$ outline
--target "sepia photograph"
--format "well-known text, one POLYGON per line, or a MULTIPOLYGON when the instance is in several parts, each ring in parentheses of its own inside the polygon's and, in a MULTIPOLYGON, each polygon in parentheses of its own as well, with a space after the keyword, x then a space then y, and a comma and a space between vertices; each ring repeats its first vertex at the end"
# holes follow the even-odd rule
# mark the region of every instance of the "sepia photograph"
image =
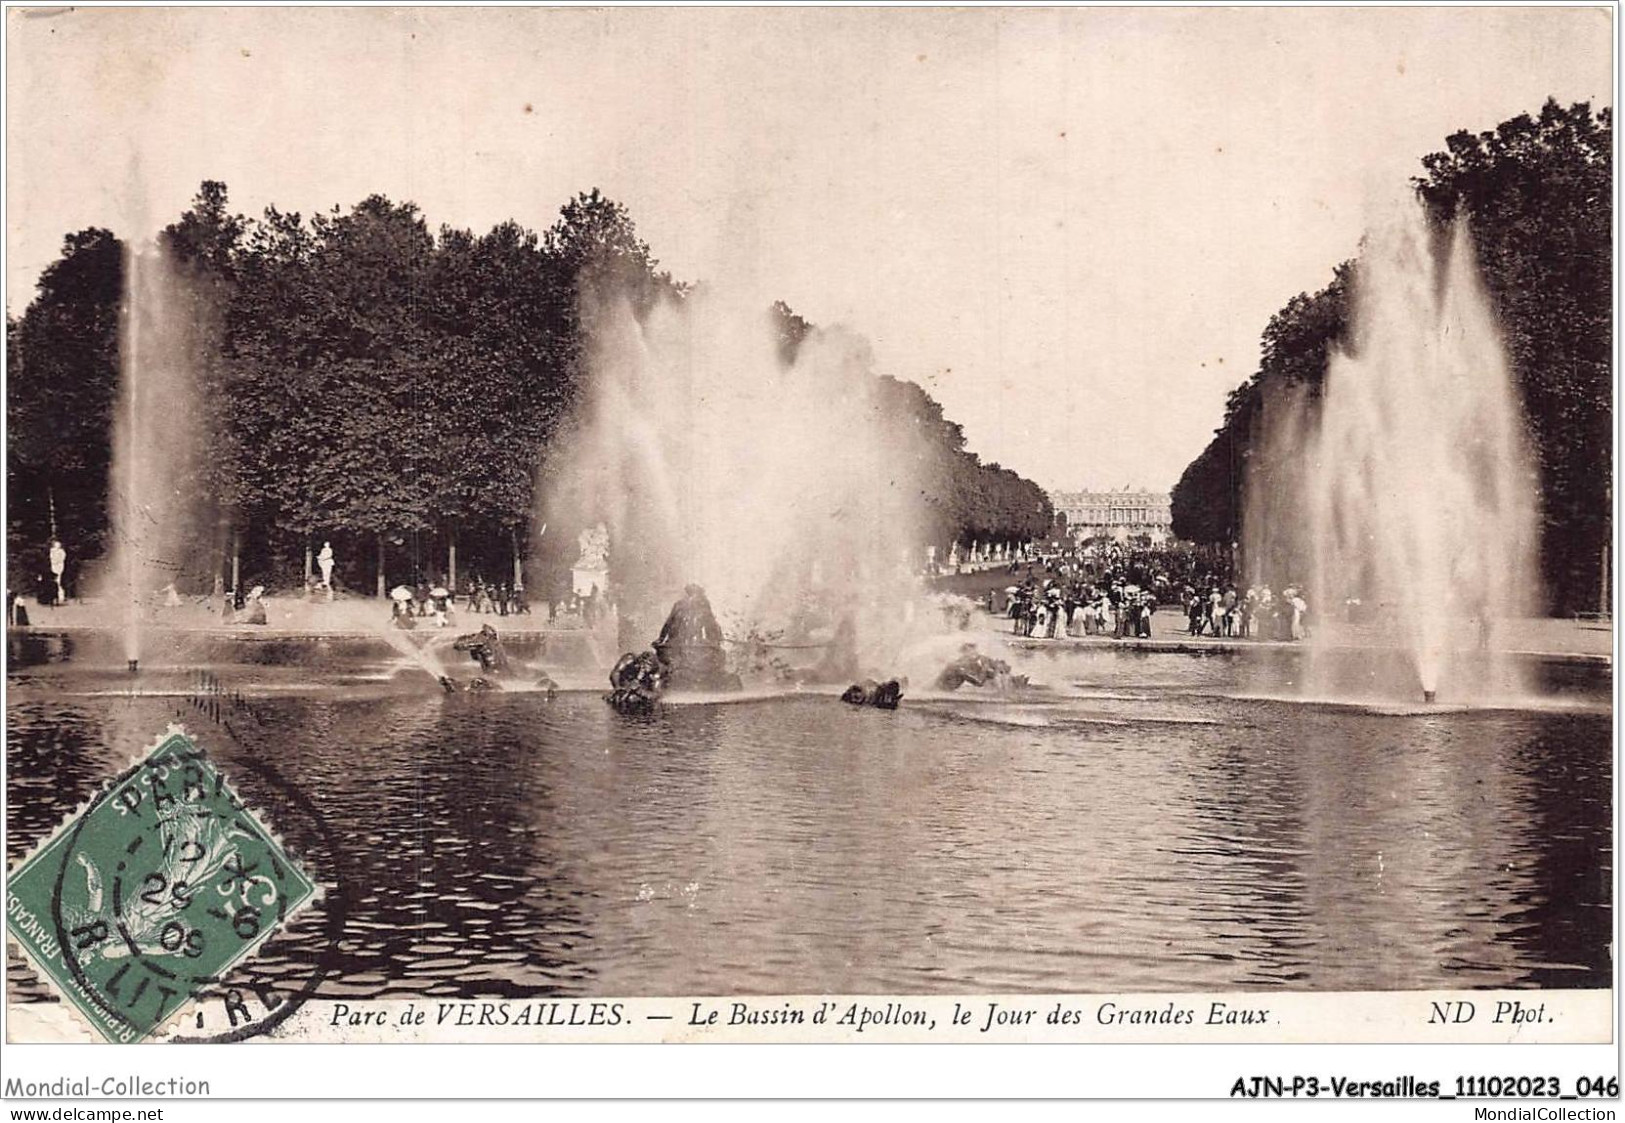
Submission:
MULTIPOLYGON (((5 14, 5 1039, 10 1043, 357 1043, 411 1045, 505 1043, 1612 1044, 1615 1034, 1613 7, 1388 7, 818 8, 7 7, 5 14)), ((1337 1097, 1618 1097, 1617 1063, 1577 1075, 1506 1054, 1476 1070, 1430 1063, 1337 1097)), ((1239 1062, 1176 1094, 1280 1097, 1239 1062)), ((114 1096, 41 1078, 7 1097, 114 1096)), ((143 1091, 129 1096, 220 1096, 223 1084, 143 1091)))

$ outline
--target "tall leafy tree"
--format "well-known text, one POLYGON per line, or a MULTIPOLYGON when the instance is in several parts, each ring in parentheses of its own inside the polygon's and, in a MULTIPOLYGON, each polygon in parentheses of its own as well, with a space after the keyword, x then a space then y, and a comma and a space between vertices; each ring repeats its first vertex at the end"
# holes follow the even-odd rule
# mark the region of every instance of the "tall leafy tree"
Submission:
MULTIPOLYGON (((1465 215, 1512 363, 1540 479, 1541 562, 1549 608, 1561 611, 1595 607, 1602 595, 1603 552, 1611 537, 1612 377, 1612 111, 1594 111, 1586 102, 1564 107, 1549 99, 1536 118, 1523 114, 1484 132, 1457 131, 1442 150, 1425 156, 1415 186, 1439 225, 1465 215)), ((1175 534, 1202 542, 1230 542, 1240 538, 1244 490, 1250 478, 1252 506, 1269 503, 1273 466, 1260 419, 1273 402, 1317 395, 1325 375, 1330 346, 1342 338, 1347 320, 1351 263, 1342 264, 1325 291, 1296 297, 1273 317, 1263 336, 1260 369, 1229 397, 1223 422, 1209 446, 1189 465, 1173 493, 1175 534)))
POLYGON ((119 322, 124 280, 124 246, 108 229, 90 228, 65 237, 61 257, 42 272, 36 297, 21 317, 7 322, 7 446, 9 579, 18 589, 32 589, 47 569, 46 556, 54 504, 56 530, 70 551, 70 565, 105 551, 111 422, 118 388, 119 322))
POLYGON ((190 541, 182 550, 190 563, 180 576, 189 581, 206 581, 215 574, 225 574, 226 556, 236 540, 232 532, 262 506, 254 477, 247 472, 245 450, 263 435, 255 431, 256 416, 238 406, 245 384, 226 347, 225 326, 240 289, 237 273, 246 222, 230 211, 226 184, 205 180, 188 211, 162 231, 158 240, 163 257, 155 265, 165 276, 169 343, 180 352, 168 357, 170 369, 162 376, 182 383, 181 397, 192 403, 189 415, 172 417, 170 424, 188 430, 173 447, 189 459, 170 465, 191 501, 186 505, 191 524, 181 529, 190 541))
POLYGON ((1425 156, 1416 187, 1439 219, 1467 215, 1480 263, 1513 362, 1540 475, 1544 580, 1555 604, 1562 608, 1591 608, 1599 602, 1602 553, 1611 539, 1612 415, 1612 110, 1593 111, 1587 102, 1564 107, 1549 99, 1536 117, 1520 115, 1482 133, 1458 132, 1447 139, 1445 150, 1425 156))

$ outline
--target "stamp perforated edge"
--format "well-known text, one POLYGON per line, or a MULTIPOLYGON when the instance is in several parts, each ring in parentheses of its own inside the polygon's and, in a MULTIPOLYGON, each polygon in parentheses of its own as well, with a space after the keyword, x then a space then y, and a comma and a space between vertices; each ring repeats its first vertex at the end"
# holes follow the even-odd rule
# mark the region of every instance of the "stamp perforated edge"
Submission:
MULTIPOLYGON (((133 774, 177 736, 183 738, 207 755, 209 749, 180 722, 169 722, 166 728, 101 783, 18 861, 6 868, 3 887, 9 898, 10 883, 70 831, 125 778, 133 774)), ((269 840, 287 855, 290 863, 312 890, 282 915, 279 927, 266 929, 244 948, 225 970, 233 970, 257 954, 259 948, 278 931, 286 928, 301 912, 326 898, 323 883, 295 862, 296 855, 265 814, 242 799, 217 761, 211 757, 209 763, 218 772, 223 787, 243 808, 269 840)), ((43 966, 28 945, 12 936, 8 922, 5 930, 7 946, 14 946, 62 1007, 72 1012, 73 1020, 89 1031, 99 1043, 106 1039, 88 1020, 75 1001, 64 993, 54 973, 43 966)), ((198 999, 192 995, 136 1043, 159 1043, 175 1030, 182 1018, 197 1005, 198 999)), ((2 999, 9 1004, 9 995, 2 999)))

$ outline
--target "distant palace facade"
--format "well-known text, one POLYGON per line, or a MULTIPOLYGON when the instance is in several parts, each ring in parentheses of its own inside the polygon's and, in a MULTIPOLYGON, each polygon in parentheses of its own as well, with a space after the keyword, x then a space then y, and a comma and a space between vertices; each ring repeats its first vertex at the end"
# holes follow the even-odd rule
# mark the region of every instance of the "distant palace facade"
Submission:
POLYGON ((1091 538, 1110 538, 1119 542, 1145 536, 1154 544, 1166 543, 1172 536, 1171 498, 1169 494, 1126 489, 1119 491, 1058 492, 1049 494, 1052 505, 1057 514, 1065 516, 1069 534, 1075 542, 1091 538))

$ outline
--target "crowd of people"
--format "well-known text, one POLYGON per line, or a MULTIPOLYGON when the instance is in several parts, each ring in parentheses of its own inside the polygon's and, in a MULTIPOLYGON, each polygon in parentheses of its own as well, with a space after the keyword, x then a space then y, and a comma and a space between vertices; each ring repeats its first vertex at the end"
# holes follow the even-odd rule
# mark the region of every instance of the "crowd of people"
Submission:
POLYGON ((1249 586, 1244 594, 1239 594, 1234 583, 1221 588, 1214 584, 1205 594, 1193 588, 1186 588, 1185 602, 1189 635, 1277 640, 1302 640, 1308 637, 1309 612, 1307 602, 1301 590, 1290 586, 1277 595, 1267 586, 1249 586))
MULTIPOLYGON (((476 576, 465 589, 459 591, 421 581, 412 586, 397 586, 391 594, 391 621, 397 628, 410 629, 417 626, 417 621, 432 619, 436 626, 449 626, 459 613, 511 617, 532 615, 532 607, 524 585, 487 581, 476 576)), ((594 628, 616 619, 616 607, 595 585, 585 594, 573 591, 558 601, 544 602, 548 627, 569 628, 575 627, 594 628)))
POLYGON ((1276 593, 1269 585, 1253 585, 1240 592, 1229 552, 1215 547, 1160 547, 1111 543, 1066 550, 1043 556, 1009 572, 1022 576, 1020 583, 990 595, 988 609, 1011 620, 1014 634, 1029 638, 1056 638, 1109 635, 1115 638, 1150 638, 1153 616, 1160 606, 1178 609, 1186 635, 1275 640, 1301 640, 1309 636, 1310 610, 1302 588, 1290 585, 1276 593))
MULTIPOLYGON (((1240 588, 1231 552, 1222 548, 1095 542, 1048 552, 1019 548, 1005 554, 1014 584, 989 594, 985 607, 1011 621, 1013 634, 1025 638, 1109 637, 1149 639, 1158 608, 1176 610, 1183 635, 1290 641, 1306 639, 1312 626, 1310 607, 1301 586, 1288 585, 1277 592, 1267 583, 1240 588)), ((449 627, 457 613, 504 616, 530 616, 533 611, 523 584, 489 580, 477 575, 459 589, 419 578, 390 592, 391 622, 399 628, 415 628, 419 620, 449 627)), ((548 628, 595 627, 617 619, 616 606, 595 585, 584 595, 576 591, 544 605, 548 628)), ((213 596, 191 598, 208 604, 224 623, 265 624, 264 586, 226 591, 217 576, 213 596)), ((306 577, 306 598, 333 600, 336 590, 333 548, 325 542, 316 560, 320 572, 306 577)), ((50 573, 42 579, 41 605, 64 602, 65 551, 53 540, 50 573)), ((183 601, 173 582, 155 595, 155 605, 178 607, 183 601)), ((28 621, 19 597, 7 593, 8 625, 28 621)), ((945 613, 974 602, 946 597, 945 613)))
POLYGON ((1151 619, 1157 607, 1157 597, 1151 590, 1120 582, 1100 583, 1061 579, 1045 579, 1041 584, 1030 574, 1009 596, 1007 611, 1016 635, 1031 638, 1063 638, 1073 636, 1111 635, 1115 638, 1148 638, 1151 634, 1151 619))
POLYGON ((414 628, 419 619, 432 619, 437 627, 450 626, 458 611, 474 614, 506 616, 531 615, 531 608, 523 585, 488 581, 476 576, 463 592, 459 593, 443 584, 433 584, 421 579, 412 586, 398 586, 391 592, 392 624, 403 629, 414 628))

